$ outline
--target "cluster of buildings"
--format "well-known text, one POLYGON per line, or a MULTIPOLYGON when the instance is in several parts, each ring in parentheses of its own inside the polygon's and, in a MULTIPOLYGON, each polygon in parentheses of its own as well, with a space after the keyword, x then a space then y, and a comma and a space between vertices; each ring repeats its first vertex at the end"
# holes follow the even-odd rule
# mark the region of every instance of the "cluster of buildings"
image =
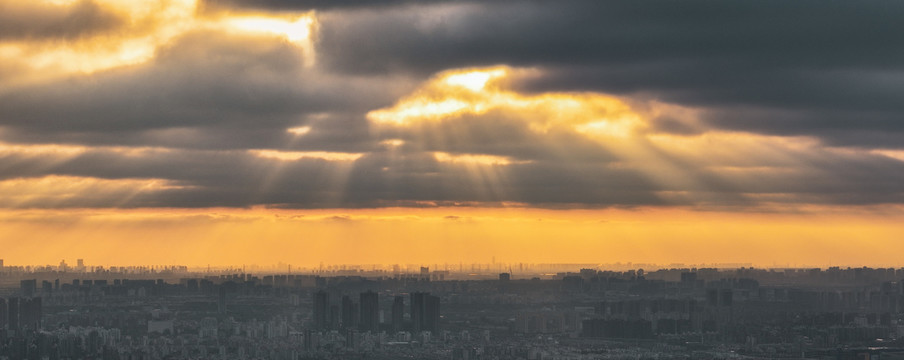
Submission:
POLYGON ((544 277, 502 273, 491 279, 460 280, 460 274, 435 273, 426 268, 414 273, 385 276, 323 276, 315 274, 265 274, 158 273, 159 278, 148 278, 147 274, 82 273, 71 279, 54 272, 0 272, 0 319, 0 359, 287 359, 530 359, 658 358, 662 359, 739 358, 889 359, 904 354, 904 271, 900 269, 677 269, 616 271, 586 268, 544 277))

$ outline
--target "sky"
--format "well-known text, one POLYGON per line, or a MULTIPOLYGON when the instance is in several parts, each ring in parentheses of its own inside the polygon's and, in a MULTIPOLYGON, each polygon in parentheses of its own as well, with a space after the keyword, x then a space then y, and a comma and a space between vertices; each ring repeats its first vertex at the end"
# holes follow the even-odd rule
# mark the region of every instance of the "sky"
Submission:
POLYGON ((52 264, 81 257, 94 264, 178 264, 195 265, 360 263, 559 262, 751 263, 762 266, 904 266, 895 254, 904 248, 904 38, 904 3, 889 1, 727 1, 489 0, 0 0, 0 239, 6 264, 52 264))

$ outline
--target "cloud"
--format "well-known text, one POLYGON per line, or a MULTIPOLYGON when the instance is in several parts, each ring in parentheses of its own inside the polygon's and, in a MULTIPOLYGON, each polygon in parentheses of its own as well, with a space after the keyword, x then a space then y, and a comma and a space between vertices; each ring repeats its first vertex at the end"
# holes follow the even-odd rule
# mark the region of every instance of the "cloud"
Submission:
POLYGON ((0 107, 4 108, 0 123, 8 137, 20 141, 115 145, 211 148, 265 148, 280 144, 290 146, 294 141, 296 149, 325 150, 338 146, 358 147, 367 146, 367 129, 361 112, 393 101, 394 93, 407 88, 383 85, 386 78, 354 78, 330 75, 305 67, 302 49, 278 37, 249 34, 230 34, 213 31, 190 32, 157 51, 157 57, 149 63, 70 78, 66 81, 23 86, 0 92, 0 107), (288 129, 304 125, 311 126, 309 133, 302 135, 290 133, 288 129), (295 141, 302 136, 305 142, 295 141))
MULTIPOLYGON (((205 10, 211 11, 221 9, 250 9, 276 11, 295 10, 327 10, 364 8, 368 9, 379 8, 404 6, 409 5, 433 5, 456 1, 462 2, 463 0, 352 0, 305 0, 297 1, 275 0, 260 0, 252 1, 230 0, 202 0, 201 4, 205 10)), ((465 1, 477 1, 475 0, 464 0, 465 1)))
MULTIPOLYGON (((197 12, 190 0, 151 19, 134 34, 96 35, 111 28, 67 29, 59 36, 104 38, 71 68, 61 65, 67 58, 51 59, 57 45, 42 45, 38 30, 15 30, 0 42, 0 89, 0 190, 18 198, 0 206, 14 208, 264 207, 275 208, 475 207, 601 208, 668 207, 746 211, 822 206, 897 204, 904 203, 904 163, 896 155, 902 143, 900 88, 904 52, 895 35, 904 7, 890 3, 815 5, 809 2, 703 3, 576 1, 545 2, 402 1, 254 2, 207 1, 213 12, 197 12), (136 57, 122 55, 131 41, 139 41, 136 57)), ((65 8, 34 8, 47 19, 94 3, 80 2, 65 8)))
POLYGON ((94 1, 82 0, 66 5, 57 5, 32 1, 25 1, 3 0, 0 4, 0 40, 23 39, 71 39, 117 29, 125 24, 126 20, 116 13, 106 10, 94 1))
POLYGON ((781 126, 748 126, 770 122, 768 116, 753 120, 722 119, 708 123, 719 128, 779 134, 824 136, 833 142, 859 145, 888 144, 881 133, 891 131, 901 136, 902 123, 896 120, 904 109, 896 96, 904 81, 904 40, 894 35, 904 30, 897 19, 904 14, 904 5, 885 2, 863 4, 767 1, 754 3, 734 2, 689 2, 544 1, 532 2, 448 3, 431 6, 327 12, 321 16, 320 54, 325 63, 337 70, 352 73, 408 72, 425 74, 451 68, 504 64, 540 68, 542 75, 523 80, 520 88, 527 91, 590 91, 655 98, 667 102, 729 111, 739 106, 760 110, 802 112, 810 116, 794 117, 781 126), (846 141, 822 130, 837 127, 840 121, 860 128, 857 136, 846 141), (823 113, 843 112, 844 120, 819 121, 823 113))

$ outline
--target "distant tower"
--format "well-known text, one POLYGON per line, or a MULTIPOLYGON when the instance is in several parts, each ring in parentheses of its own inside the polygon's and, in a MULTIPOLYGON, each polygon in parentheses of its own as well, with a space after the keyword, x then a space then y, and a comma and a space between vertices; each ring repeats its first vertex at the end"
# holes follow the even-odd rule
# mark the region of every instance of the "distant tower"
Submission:
POLYGON ((379 329, 379 298, 378 294, 372 291, 368 291, 360 294, 360 318, 359 327, 361 331, 370 331, 376 333, 379 329))
POLYGON ((19 328, 19 299, 15 297, 8 298, 7 308, 8 306, 8 315, 7 319, 8 323, 8 329, 12 331, 17 331, 19 328))
POLYGON ((346 328, 353 328, 357 326, 357 322, 358 318, 357 309, 356 305, 350 297, 344 294, 341 301, 342 323, 341 327, 346 328))
POLYGON ((415 292, 410 294, 410 312, 409 312, 412 323, 412 333, 418 333, 424 330, 423 328, 424 306, 424 298, 426 295, 426 293, 419 292, 415 292))
POLYGON ((424 325, 423 329, 435 333, 437 333, 439 329, 440 315, 440 298, 437 296, 432 296, 428 294, 425 298, 425 308, 424 325))
POLYGON ((218 313, 221 314, 225 314, 226 312, 226 290, 225 286, 220 285, 218 291, 218 313))
POLYGON ((330 317, 329 294, 322 290, 320 290, 314 294, 313 305, 313 313, 314 327, 319 330, 324 330, 328 328, 330 317))
POLYGON ((39 330, 42 316, 42 298, 38 297, 31 298, 24 298, 19 300, 19 325, 22 329, 35 330, 39 330))
POLYGON ((428 331, 436 333, 439 327, 440 309, 440 298, 436 296, 432 296, 428 293, 416 292, 411 294, 410 298, 411 304, 411 309, 412 329, 414 333, 418 333, 422 331, 428 331))
POLYGON ((395 296, 393 302, 391 314, 392 328, 394 332, 398 332, 403 330, 404 314, 404 296, 395 296))
POLYGON ((8 313, 7 302, 4 298, 0 298, 0 330, 7 329, 8 323, 8 313))
POLYGON ((20 291, 24 297, 30 297, 34 296, 37 286, 36 279, 30 279, 26 280, 20 280, 20 291))

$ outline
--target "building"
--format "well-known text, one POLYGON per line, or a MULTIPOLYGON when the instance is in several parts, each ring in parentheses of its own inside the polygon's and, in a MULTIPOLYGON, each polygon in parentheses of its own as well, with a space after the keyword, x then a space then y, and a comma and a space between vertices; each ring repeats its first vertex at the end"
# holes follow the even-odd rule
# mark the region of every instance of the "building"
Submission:
POLYGON ((329 294, 326 292, 321 290, 314 294, 313 305, 313 314, 314 328, 321 330, 328 330, 330 322, 330 313, 329 294))
POLYGON ((398 332, 404 329, 404 296, 395 296, 393 301, 391 315, 391 323, 393 332, 398 332))
POLYGON ((357 308, 356 304, 352 301, 350 297, 344 294, 341 301, 341 309, 342 315, 341 326, 347 329, 351 329, 357 326, 358 322, 358 317, 357 308))
POLYGON ((226 312, 226 287, 224 286, 219 286, 218 291, 218 313, 221 314, 225 314, 226 312))
POLYGON ((14 331, 19 329, 19 299, 15 297, 10 297, 7 302, 8 314, 7 319, 8 329, 14 331))
POLYGON ((368 291, 360 294, 360 316, 359 329, 362 331, 370 331, 376 333, 379 329, 379 298, 378 294, 372 291, 368 291))
POLYGON ((410 313, 412 322, 412 331, 416 333, 424 331, 436 332, 439 328, 440 308, 440 301, 439 297, 430 295, 429 293, 415 292, 410 295, 411 309, 410 313))
POLYGON ((31 297, 35 294, 37 287, 37 279, 30 279, 26 280, 20 280, 20 291, 24 297, 31 297))

